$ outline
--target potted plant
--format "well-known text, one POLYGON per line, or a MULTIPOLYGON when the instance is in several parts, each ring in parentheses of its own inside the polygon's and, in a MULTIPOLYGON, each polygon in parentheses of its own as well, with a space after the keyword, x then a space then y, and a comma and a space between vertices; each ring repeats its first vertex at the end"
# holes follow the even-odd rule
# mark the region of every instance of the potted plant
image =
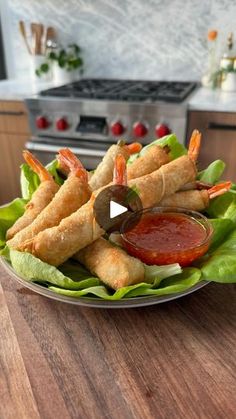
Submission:
POLYGON ((83 60, 81 56, 81 51, 80 47, 76 44, 71 44, 64 48, 58 48, 49 51, 46 55, 45 60, 36 71, 37 76, 40 77, 44 75, 52 70, 53 78, 56 83, 66 83, 71 81, 78 77, 78 74, 83 74, 83 60))

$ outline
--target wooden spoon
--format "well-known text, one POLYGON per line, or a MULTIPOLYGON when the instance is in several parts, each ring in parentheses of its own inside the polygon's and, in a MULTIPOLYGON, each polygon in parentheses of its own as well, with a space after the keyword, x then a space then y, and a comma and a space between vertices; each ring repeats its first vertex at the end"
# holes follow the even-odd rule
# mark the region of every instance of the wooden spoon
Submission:
POLYGON ((31 23, 31 31, 34 42, 34 48, 33 48, 35 56, 36 55, 42 55, 42 39, 44 30, 44 26, 43 24, 35 23, 31 23))
POLYGON ((19 29, 22 36, 24 40, 27 50, 29 54, 32 54, 32 52, 29 44, 28 41, 26 34, 25 25, 23 21, 21 19, 19 22, 19 29))

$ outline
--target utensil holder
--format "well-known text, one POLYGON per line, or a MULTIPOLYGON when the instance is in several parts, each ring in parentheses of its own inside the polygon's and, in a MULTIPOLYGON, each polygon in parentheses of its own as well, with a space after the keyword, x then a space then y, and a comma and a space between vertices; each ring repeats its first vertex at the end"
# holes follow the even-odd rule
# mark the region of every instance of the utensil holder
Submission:
POLYGON ((71 71, 67 71, 66 69, 59 67, 57 63, 56 62, 53 66, 53 79, 56 84, 64 84, 69 83, 77 79, 78 79, 78 72, 77 70, 71 71))

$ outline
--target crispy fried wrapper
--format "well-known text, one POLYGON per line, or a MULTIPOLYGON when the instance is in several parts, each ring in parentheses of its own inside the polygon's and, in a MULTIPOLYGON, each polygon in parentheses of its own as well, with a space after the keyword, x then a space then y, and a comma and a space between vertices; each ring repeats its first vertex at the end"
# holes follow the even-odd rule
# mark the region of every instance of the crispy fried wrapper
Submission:
POLYGON ((36 236, 39 232, 51 227, 58 225, 63 218, 67 217, 79 208, 89 200, 91 193, 91 191, 87 183, 75 176, 69 176, 47 207, 43 209, 41 213, 37 217, 30 225, 22 230, 11 240, 7 244, 12 248, 20 250, 23 242, 36 236))
POLYGON ((107 151, 103 159, 96 169, 89 181, 89 184, 92 190, 94 191, 108 184, 112 181, 113 177, 114 164, 115 158, 118 154, 122 154, 126 160, 127 160, 130 154, 126 146, 124 145, 120 145, 116 144, 118 145, 112 145, 107 151))
POLYGON ((144 266, 140 260, 130 256, 122 249, 114 245, 103 238, 100 238, 85 248, 76 253, 73 257, 75 259, 81 263, 90 271, 101 279, 108 286, 116 290, 120 288, 138 283, 144 281, 145 273, 144 266))
POLYGON ((34 193, 30 202, 26 206, 25 212, 15 223, 7 232, 7 240, 11 239, 18 234, 22 230, 31 224, 36 218, 50 202, 53 198, 56 193, 59 189, 59 184, 58 186, 52 178, 41 183, 38 188, 34 193))
POLYGON ((76 253, 79 250, 85 247, 102 236, 106 232, 95 222, 93 211, 93 202, 89 201, 78 210, 61 221, 59 225, 42 231, 32 239, 26 241, 19 246, 19 250, 31 253, 43 261, 52 265, 57 266, 61 264, 76 253))
POLYGON ((207 191, 208 190, 189 190, 185 191, 177 192, 171 195, 166 197, 160 201, 159 205, 161 206, 170 207, 180 207, 188 209, 197 211, 201 211, 208 207, 209 203, 209 195, 207 191))
POLYGON ((224 181, 210 187, 210 188, 198 190, 180 191, 173 194, 164 198, 164 199, 160 201, 160 205, 164 206, 175 207, 181 207, 193 210, 199 211, 203 210, 208 207, 210 200, 225 193, 230 189, 232 185, 232 181, 224 181))
POLYGON ((153 172, 158 169, 163 165, 168 163, 171 159, 169 153, 169 147, 162 147, 158 145, 153 145, 148 149, 146 153, 135 160, 132 164, 128 165, 127 170, 127 176, 128 180, 137 178, 153 172))
POLYGON ((181 186, 185 184, 194 180, 196 176, 196 167, 193 161, 186 155, 181 157, 166 164, 162 166, 157 170, 145 176, 135 179, 129 181, 128 186, 136 189, 141 199, 144 208, 150 207, 157 204, 166 196, 172 194, 181 188, 181 186))

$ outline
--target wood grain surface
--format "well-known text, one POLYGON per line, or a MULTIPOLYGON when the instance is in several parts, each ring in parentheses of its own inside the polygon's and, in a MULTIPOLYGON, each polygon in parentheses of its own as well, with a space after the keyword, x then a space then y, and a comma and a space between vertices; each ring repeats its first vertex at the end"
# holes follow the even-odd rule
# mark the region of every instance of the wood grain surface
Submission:
POLYGON ((91 418, 133 419, 140 418, 194 418, 234 419, 236 410, 236 289, 234 285, 211 284, 191 295, 172 302, 145 308, 134 309, 112 310, 81 308, 50 300, 21 287, 0 268, 1 288, 0 316, 1 326, 0 355, 0 418, 28 419, 40 417, 44 419, 91 418))

